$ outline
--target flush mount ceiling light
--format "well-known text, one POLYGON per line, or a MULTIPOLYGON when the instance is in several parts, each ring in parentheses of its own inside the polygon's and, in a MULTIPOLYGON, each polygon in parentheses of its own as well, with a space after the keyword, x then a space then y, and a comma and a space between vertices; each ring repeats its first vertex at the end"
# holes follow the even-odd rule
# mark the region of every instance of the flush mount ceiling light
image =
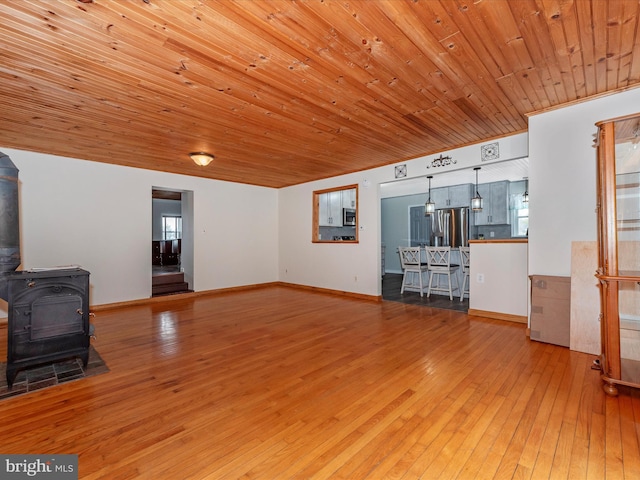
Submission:
POLYGON ((483 200, 478 191, 478 171, 482 168, 480 167, 475 167, 474 169, 476 173, 475 195, 471 200, 471 206, 473 211, 482 211, 483 205, 483 200))
POLYGON ((214 160, 214 155, 204 152, 193 152, 189 154, 189 155, 192 160, 199 166, 206 166, 214 160))
POLYGON ((425 204, 425 216, 435 213, 435 204, 431 199, 430 192, 431 194, 431 180, 434 176, 427 176, 429 186, 428 187, 428 199, 426 203, 425 204))

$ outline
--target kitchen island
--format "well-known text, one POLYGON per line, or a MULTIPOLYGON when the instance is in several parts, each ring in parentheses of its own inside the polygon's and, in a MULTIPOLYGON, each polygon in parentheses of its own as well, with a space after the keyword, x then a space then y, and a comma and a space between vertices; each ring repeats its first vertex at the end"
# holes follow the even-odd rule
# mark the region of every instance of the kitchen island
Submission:
POLYGON ((493 240, 470 240, 470 276, 469 287, 470 291, 469 314, 523 323, 528 323, 529 286, 528 273, 528 240, 524 238, 493 240))

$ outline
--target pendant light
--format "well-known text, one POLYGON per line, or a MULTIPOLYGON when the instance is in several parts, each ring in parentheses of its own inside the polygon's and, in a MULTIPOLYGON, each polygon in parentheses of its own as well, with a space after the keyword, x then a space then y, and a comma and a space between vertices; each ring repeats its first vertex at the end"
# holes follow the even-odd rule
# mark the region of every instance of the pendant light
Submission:
POLYGON ((428 190, 428 199, 426 203, 425 204, 425 216, 431 215, 431 214, 435 213, 435 204, 431 199, 430 192, 431 194, 431 180, 434 176, 427 176, 428 181, 429 185, 428 190))
POLYGON ((527 203, 529 202, 528 185, 528 177, 524 177, 526 183, 525 184, 525 191, 522 196, 522 201, 523 203, 527 203))
POLYGON ((483 200, 478 191, 478 172, 482 167, 473 167, 476 173, 475 196, 471 200, 471 204, 472 210, 477 212, 482 211, 483 205, 483 200))

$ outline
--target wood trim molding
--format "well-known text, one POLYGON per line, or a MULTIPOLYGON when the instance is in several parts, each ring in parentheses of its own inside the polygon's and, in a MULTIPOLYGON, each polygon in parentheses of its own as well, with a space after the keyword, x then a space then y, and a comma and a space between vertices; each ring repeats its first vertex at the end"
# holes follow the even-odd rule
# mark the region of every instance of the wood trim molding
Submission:
POLYGON ((523 115, 528 118, 538 115, 561 109, 562 108, 574 106, 583 103, 617 94, 638 88, 637 84, 629 85, 604 92, 580 98, 564 103, 544 108, 526 113, 523 115))
POLYGON ((242 291, 278 285, 280 282, 271 282, 267 283, 247 285, 243 286, 233 287, 202 291, 160 296, 121 302, 117 302, 108 304, 95 305, 91 305, 92 312, 109 310, 123 307, 136 306, 159 303, 182 299, 194 298, 236 291, 242 291))
POLYGON ((277 285, 293 288, 319 292, 326 293, 334 295, 344 296, 361 299, 369 301, 380 302, 382 301, 382 297, 380 295, 376 296, 372 295, 360 294, 353 292, 349 292, 310 286, 283 282, 273 282, 277 285))
MULTIPOLYGON (((231 292, 243 291, 260 288, 279 286, 301 289, 361 299, 369 301, 382 302, 382 297, 335 290, 318 287, 308 286, 276 281, 272 282, 225 288, 195 292, 181 293, 183 294, 168 295, 100 305, 91 305, 91 311, 94 312, 104 311, 123 307, 147 305, 183 299, 194 298, 231 292)), ((0 324, 7 323, 7 318, 0 319, 0 324)))
POLYGON ((472 309, 470 308, 467 313, 469 315, 485 317, 500 320, 508 321, 518 323, 528 324, 528 317, 526 316, 516 315, 503 313, 472 309))
MULTIPOLYGON (((368 295, 310 286, 294 284, 285 282, 270 282, 268 283, 218 289, 155 297, 108 304, 96 305, 91 305, 91 311, 94 312, 106 311, 123 307, 136 306, 159 303, 181 299, 193 298, 237 291, 242 291, 273 286, 280 286, 343 296, 376 302, 381 302, 383 297, 368 295)), ((469 309, 467 313, 471 315, 519 323, 528 324, 528 320, 527 316, 523 316, 473 309, 469 309)), ((7 324, 8 318, 0 318, 0 327, 7 324)))

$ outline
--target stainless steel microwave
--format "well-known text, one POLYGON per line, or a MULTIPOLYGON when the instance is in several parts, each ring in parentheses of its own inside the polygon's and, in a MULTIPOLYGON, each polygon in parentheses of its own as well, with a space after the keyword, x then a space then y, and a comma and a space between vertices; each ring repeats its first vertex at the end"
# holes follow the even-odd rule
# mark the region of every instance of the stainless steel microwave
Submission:
POLYGON ((346 226, 355 226, 356 224, 356 209, 343 208, 343 225, 346 226))

